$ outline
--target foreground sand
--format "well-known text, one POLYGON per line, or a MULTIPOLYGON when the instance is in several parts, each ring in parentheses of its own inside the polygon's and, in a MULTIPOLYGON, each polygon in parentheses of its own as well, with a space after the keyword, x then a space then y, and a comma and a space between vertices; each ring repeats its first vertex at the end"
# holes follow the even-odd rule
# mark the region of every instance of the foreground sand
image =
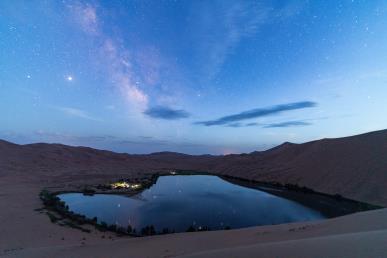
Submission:
POLYGON ((101 243, 94 243, 83 245, 61 245, 46 247, 29 248, 9 253, 9 257, 309 257, 387 257, 387 226, 383 224, 384 230, 370 230, 369 225, 370 220, 380 222, 385 221, 387 213, 385 210, 374 213, 351 216, 338 220, 309 224, 292 224, 279 226, 255 228, 227 232, 187 233, 164 236, 160 236, 137 239, 123 239, 101 243))

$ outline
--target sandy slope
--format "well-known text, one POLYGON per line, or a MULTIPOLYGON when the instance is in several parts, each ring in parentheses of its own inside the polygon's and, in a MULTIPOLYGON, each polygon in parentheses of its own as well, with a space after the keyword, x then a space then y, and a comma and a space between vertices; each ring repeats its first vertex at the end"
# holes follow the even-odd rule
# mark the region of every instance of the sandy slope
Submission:
POLYGON ((387 257, 387 209, 359 213, 326 221, 251 228, 238 230, 179 234, 141 238, 118 238, 112 234, 96 232, 84 233, 78 230, 59 226, 50 222, 47 216, 33 209, 42 207, 38 195, 42 187, 77 185, 84 183, 103 182, 113 178, 147 176, 158 170, 175 168, 204 170, 220 173, 264 180, 297 183, 331 193, 338 193, 364 201, 387 206, 387 144, 387 130, 352 137, 317 141, 298 145, 286 144, 265 152, 259 152, 246 155, 232 155, 223 157, 205 156, 194 156, 172 153, 160 153, 149 155, 134 155, 120 154, 81 147, 77 148, 61 145, 35 144, 31 145, 16 145, 6 142, 0 142, 0 256, 23 257, 165 257, 176 256, 211 257, 387 257))
POLYGON ((212 251, 196 253, 189 255, 181 256, 185 257, 231 257, 296 257, 300 258, 305 257, 323 258, 328 257, 357 257, 361 258, 366 257, 386 257, 387 231, 383 230, 380 231, 374 231, 357 233, 341 234, 330 236, 316 237, 305 239, 266 243, 230 248, 226 248, 212 251))
POLYGON ((241 155, 213 156, 208 155, 196 156, 168 152, 145 155, 137 155, 121 154, 82 147, 74 147, 56 144, 41 144, 17 145, 6 142, 0 140, 0 176, 10 173, 25 176, 26 174, 50 181, 54 177, 59 178, 58 182, 81 180, 93 180, 117 177, 134 177, 152 173, 157 170, 184 169, 200 170, 263 181, 271 181, 296 184, 331 194, 340 194, 346 197, 371 203, 387 206, 386 184, 387 180, 387 130, 383 130, 355 136, 335 139, 326 139, 300 144, 286 143, 270 150, 241 155))

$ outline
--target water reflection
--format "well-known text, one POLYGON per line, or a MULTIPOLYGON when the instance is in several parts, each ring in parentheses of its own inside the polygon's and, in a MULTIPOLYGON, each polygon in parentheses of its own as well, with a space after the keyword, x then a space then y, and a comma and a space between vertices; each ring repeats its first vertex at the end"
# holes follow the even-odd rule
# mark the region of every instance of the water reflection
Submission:
POLYGON ((239 228, 260 225, 276 224, 320 219, 325 218, 322 214, 298 203, 257 190, 248 188, 230 183, 216 176, 200 175, 187 176, 161 176, 153 186, 134 196, 130 197, 115 195, 97 194, 93 196, 85 196, 79 193, 67 193, 59 196, 69 207, 74 212, 85 215, 90 218, 97 217, 99 222, 103 221, 109 224, 114 224, 125 228, 129 225, 138 231, 147 226, 153 225, 156 232, 161 232, 166 229, 170 231, 181 232, 191 229, 199 230, 207 227, 212 230, 228 228, 239 228))

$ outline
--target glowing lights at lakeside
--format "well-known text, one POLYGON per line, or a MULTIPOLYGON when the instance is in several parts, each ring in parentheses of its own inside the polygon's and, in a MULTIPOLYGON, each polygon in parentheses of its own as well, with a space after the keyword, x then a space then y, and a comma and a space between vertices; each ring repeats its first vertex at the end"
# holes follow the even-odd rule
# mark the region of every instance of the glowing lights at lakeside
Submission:
POLYGON ((127 182, 123 181, 119 181, 121 182, 116 182, 111 184, 112 189, 123 189, 121 188, 130 189, 137 189, 141 188, 141 184, 131 184, 127 182))

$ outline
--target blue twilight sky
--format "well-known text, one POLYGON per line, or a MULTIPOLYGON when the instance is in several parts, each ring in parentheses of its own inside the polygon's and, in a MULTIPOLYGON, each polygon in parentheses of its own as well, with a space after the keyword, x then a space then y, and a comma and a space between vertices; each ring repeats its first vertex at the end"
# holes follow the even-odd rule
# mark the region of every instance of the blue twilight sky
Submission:
POLYGON ((246 152, 266 149, 284 141, 301 142, 327 137, 339 137, 387 128, 387 1, 282 1, 238 1, 232 0, 206 1, 33 1, 0 0, 0 138, 20 143, 49 142, 88 146, 130 153, 146 153, 158 151, 176 151, 195 154, 207 153, 218 154, 246 152))

